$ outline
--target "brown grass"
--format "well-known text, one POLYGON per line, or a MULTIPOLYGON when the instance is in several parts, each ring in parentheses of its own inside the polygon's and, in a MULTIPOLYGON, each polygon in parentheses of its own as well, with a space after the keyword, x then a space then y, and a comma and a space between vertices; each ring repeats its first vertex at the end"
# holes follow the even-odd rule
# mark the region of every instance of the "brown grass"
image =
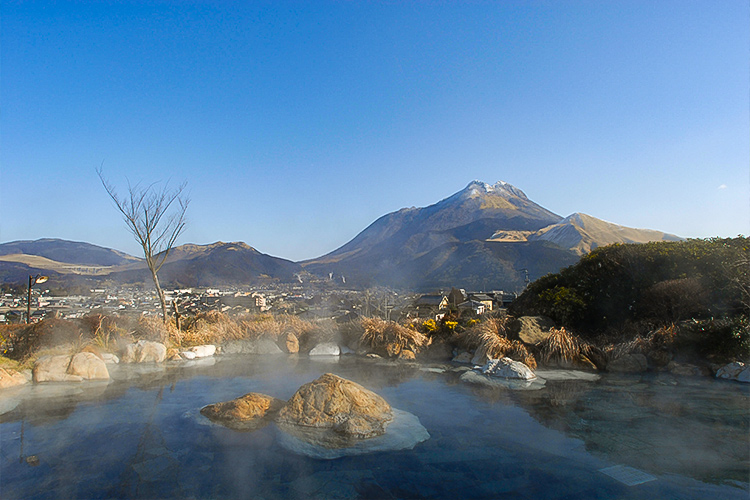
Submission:
POLYGON ((429 339, 417 330, 405 327, 393 321, 387 321, 377 318, 362 318, 361 325, 364 330, 359 340, 359 344, 360 348, 367 348, 378 354, 391 357, 397 356, 403 349, 407 349, 417 353, 429 343, 429 339))
POLYGON ((578 358, 588 352, 588 345, 572 333, 562 327, 560 328, 552 328, 547 338, 537 344, 543 364, 567 364, 571 363, 578 358))
POLYGON ((534 357, 522 342, 508 339, 506 330, 508 322, 508 317, 499 317, 495 318, 488 318, 472 326, 457 336, 458 343, 467 350, 474 350, 476 355, 485 356, 491 359, 506 357, 522 362, 532 369, 536 369, 537 365, 534 357))

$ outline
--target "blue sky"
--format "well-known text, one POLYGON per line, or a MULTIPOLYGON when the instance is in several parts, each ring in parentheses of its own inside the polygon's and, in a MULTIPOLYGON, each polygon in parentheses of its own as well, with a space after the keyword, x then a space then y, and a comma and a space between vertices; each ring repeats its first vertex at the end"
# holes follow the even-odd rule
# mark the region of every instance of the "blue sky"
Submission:
POLYGON ((426 206, 453 194, 474 179, 511 182, 539 204, 563 216, 578 211, 627 226, 656 229, 688 237, 750 235, 750 2, 746 0, 699 1, 297 2, 144 1, 0 2, 0 242, 51 237, 90 242, 138 255, 139 249, 98 181, 95 170, 101 164, 110 181, 124 190, 126 182, 187 181, 190 194, 189 225, 178 244, 242 240, 263 252, 295 260, 319 256, 342 245, 383 214, 408 206, 426 206))

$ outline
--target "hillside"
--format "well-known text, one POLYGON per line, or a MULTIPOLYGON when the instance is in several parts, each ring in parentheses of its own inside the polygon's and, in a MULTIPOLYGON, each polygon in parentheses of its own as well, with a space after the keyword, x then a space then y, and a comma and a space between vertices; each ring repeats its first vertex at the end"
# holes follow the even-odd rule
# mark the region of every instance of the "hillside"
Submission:
MULTIPOLYGON (((209 245, 188 244, 175 247, 170 253, 166 262, 159 273, 160 282, 167 286, 204 287, 222 285, 250 285, 269 280, 293 281, 295 274, 302 270, 300 266, 291 261, 264 254, 243 242, 217 242, 209 245)), ((121 282, 149 281, 151 278, 144 264, 122 271, 113 273, 110 277, 114 280, 121 282)))
POLYGON ((552 224, 537 231, 510 231, 502 230, 496 231, 489 240, 506 242, 517 241, 547 241, 557 246, 571 251, 580 256, 588 253, 598 247, 618 243, 646 243, 656 241, 681 241, 680 237, 654 230, 630 228, 601 220, 586 214, 574 213, 557 223, 552 224))

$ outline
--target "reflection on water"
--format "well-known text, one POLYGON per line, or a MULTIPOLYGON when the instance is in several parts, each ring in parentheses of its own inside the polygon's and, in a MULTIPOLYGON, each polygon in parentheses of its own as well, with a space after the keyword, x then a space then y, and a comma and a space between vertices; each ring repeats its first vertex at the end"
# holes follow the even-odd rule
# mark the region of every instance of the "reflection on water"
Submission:
POLYGON ((0 418, 0 496, 4 499, 57 498, 365 498, 747 498, 750 469, 748 387, 736 383, 698 378, 676 378, 668 375, 604 376, 599 380, 548 380, 540 390, 524 391, 460 382, 460 369, 421 371, 418 366, 344 357, 337 363, 274 357, 217 358, 214 365, 172 366, 160 370, 120 366, 109 384, 46 385, 3 391, 0 407, 11 410, 0 418), (410 449, 318 460, 285 447, 275 424, 252 432, 239 432, 209 423, 198 412, 202 406, 256 391, 287 400, 299 387, 329 370, 381 394, 392 406, 416 416, 431 437, 410 449), (623 464, 654 476, 656 480, 630 487, 601 471, 623 464))

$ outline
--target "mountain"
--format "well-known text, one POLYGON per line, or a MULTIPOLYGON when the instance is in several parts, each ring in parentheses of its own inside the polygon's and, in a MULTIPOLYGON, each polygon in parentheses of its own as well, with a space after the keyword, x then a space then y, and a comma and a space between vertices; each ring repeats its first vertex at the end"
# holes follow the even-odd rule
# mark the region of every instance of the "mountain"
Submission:
MULTIPOLYGON (((272 279, 286 282, 296 280, 295 275, 303 270, 301 266, 291 261, 264 254, 243 242, 217 242, 209 245, 188 244, 179 246, 172 249, 165 263, 159 272, 159 281, 165 285, 189 287, 206 287, 222 285, 251 285, 272 279)), ((151 280, 150 275, 144 264, 138 268, 132 268, 112 274, 113 279, 126 282, 151 280)))
POLYGON ((307 272, 324 275, 332 273, 346 277, 347 282, 362 286, 383 285, 419 289, 458 286, 477 289, 521 289, 526 271, 534 279, 576 262, 580 255, 598 246, 616 242, 640 242, 678 238, 660 232, 625 228, 581 214, 575 214, 564 219, 530 200, 520 189, 501 181, 493 185, 478 181, 473 181, 461 191, 433 205, 422 208, 407 208, 382 216, 345 245, 324 256, 301 263, 307 272))
MULTIPOLYGON (((11 241, 0 246, 0 282, 23 282, 28 275, 41 274, 50 276, 50 282, 57 285, 74 283, 110 281, 120 283, 150 282, 151 278, 144 261, 120 252, 85 243, 61 240, 11 241)), ((166 262, 159 273, 160 282, 165 286, 194 286, 249 285, 273 279, 292 281, 302 268, 293 262, 264 254, 242 242, 228 243, 219 242, 208 245, 185 244, 172 249, 166 262)))
MULTIPOLYGON (((116 266, 136 262, 141 260, 119 251, 83 242, 77 242, 58 239, 40 239, 32 241, 17 241, 0 244, 0 256, 5 258, 1 260, 27 263, 23 256, 32 256, 45 258, 52 262, 71 265, 102 267, 116 266)), ((36 262, 29 262, 33 266, 36 262)), ((51 265, 48 261, 45 265, 51 265)))

